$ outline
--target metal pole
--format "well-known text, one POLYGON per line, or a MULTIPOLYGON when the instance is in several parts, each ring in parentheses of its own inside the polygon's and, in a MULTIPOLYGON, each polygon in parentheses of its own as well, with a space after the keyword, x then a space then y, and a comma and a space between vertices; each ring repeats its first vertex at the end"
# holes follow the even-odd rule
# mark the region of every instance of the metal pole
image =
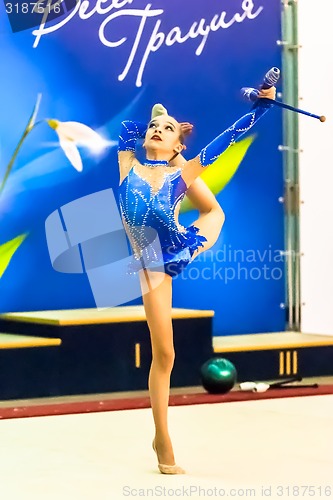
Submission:
MULTIPOLYGON (((286 302, 288 309, 287 330, 300 331, 300 282, 299 259, 299 171, 298 114, 283 110, 283 117, 284 145, 279 146, 283 153, 285 188, 284 200, 285 204, 285 235, 286 257, 286 302)), ((282 40, 276 41, 282 50, 283 100, 289 104, 298 107, 298 59, 297 6, 297 0, 281 0, 282 12, 282 40)))

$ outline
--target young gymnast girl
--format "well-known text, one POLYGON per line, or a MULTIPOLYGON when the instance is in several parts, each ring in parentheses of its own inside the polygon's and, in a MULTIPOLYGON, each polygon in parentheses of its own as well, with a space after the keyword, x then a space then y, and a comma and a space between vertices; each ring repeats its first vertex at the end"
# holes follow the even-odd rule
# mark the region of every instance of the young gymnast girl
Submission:
POLYGON ((220 155, 241 136, 250 129, 271 106, 260 102, 260 98, 275 99, 275 86, 259 92, 258 105, 218 136, 193 159, 186 161, 180 153, 185 149, 183 137, 192 131, 192 125, 188 123, 179 123, 160 105, 154 106, 151 120, 148 125, 131 121, 123 121, 120 135, 118 155, 120 174, 119 201, 124 227, 131 243, 134 258, 129 272, 138 272, 142 291, 144 307, 151 338, 152 356, 148 384, 155 429, 153 448, 157 454, 159 471, 165 474, 184 474, 184 470, 175 463, 173 449, 168 429, 167 415, 169 398, 170 378, 175 356, 173 341, 172 318, 172 277, 176 276, 196 257, 216 242, 224 222, 224 213, 215 197, 199 176, 220 155), (186 228, 178 223, 179 208, 185 193, 199 212, 199 216, 193 225, 186 228), (143 146, 146 151, 146 159, 142 164, 135 156, 136 141, 144 138, 143 146))

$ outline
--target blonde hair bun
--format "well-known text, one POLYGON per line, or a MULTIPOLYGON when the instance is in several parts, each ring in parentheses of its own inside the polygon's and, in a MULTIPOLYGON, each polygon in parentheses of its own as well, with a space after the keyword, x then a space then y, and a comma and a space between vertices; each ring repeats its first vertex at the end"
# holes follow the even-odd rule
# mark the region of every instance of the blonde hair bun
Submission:
POLYGON ((168 113, 167 109, 162 105, 162 104, 158 103, 154 105, 152 109, 151 118, 152 119, 156 118, 158 116, 163 115, 167 115, 168 113))

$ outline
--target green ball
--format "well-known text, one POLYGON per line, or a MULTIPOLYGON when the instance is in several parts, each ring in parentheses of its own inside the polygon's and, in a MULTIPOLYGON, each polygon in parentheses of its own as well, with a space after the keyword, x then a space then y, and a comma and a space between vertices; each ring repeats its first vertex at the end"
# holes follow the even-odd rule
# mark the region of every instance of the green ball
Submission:
POLYGON ((237 380, 237 372, 235 366, 228 360, 224 358, 211 358, 202 365, 201 370, 201 378, 203 387, 210 393, 215 394, 223 394, 229 392, 235 384, 237 380))

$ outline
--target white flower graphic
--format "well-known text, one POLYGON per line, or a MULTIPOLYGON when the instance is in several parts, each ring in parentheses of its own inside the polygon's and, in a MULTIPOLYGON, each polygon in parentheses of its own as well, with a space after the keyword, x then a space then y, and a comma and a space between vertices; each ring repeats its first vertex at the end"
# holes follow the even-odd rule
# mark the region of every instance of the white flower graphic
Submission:
POLYGON ((89 127, 81 123, 72 121, 64 122, 53 119, 48 119, 47 121, 48 125, 56 131, 58 135, 60 145, 68 159, 77 171, 81 172, 83 168, 82 160, 79 152, 77 146, 83 146, 87 147, 96 153, 99 152, 108 146, 108 142, 102 138, 99 134, 89 127))

